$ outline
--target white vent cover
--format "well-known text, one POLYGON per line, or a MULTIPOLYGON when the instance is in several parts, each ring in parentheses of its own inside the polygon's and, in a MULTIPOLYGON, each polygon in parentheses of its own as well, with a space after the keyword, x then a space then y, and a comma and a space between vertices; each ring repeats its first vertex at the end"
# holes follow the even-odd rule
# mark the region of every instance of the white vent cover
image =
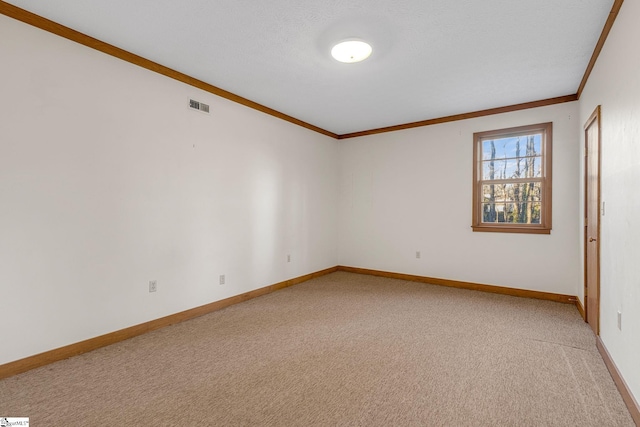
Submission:
POLYGON ((198 110, 205 113, 209 113, 209 105, 200 102, 192 99, 189 99, 189 107, 193 109, 198 110))

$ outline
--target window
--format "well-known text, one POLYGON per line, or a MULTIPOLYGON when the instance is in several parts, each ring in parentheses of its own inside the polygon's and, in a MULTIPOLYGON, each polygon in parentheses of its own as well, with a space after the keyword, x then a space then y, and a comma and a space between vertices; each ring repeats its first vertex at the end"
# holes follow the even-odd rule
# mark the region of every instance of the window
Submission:
POLYGON ((476 133, 474 133, 473 216, 472 231, 551 234, 551 186, 552 122, 533 125, 476 133))

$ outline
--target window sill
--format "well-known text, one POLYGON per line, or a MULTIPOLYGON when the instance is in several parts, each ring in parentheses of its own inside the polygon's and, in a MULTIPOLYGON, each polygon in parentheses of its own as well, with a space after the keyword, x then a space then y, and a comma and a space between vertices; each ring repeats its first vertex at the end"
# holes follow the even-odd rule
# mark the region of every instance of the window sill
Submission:
POLYGON ((544 227, 538 226, 539 227, 525 226, 501 225, 473 225, 472 228, 474 232, 489 232, 512 233, 535 234, 551 234, 551 228, 544 227))

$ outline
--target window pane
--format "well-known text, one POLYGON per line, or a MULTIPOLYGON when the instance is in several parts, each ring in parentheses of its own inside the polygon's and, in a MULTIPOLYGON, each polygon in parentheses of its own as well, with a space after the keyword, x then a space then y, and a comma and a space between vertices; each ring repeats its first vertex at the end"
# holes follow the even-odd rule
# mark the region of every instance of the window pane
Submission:
POLYGON ((541 202, 541 182, 530 182, 528 183, 518 183, 483 185, 482 190, 482 198, 483 202, 496 203, 513 203, 536 202, 541 202))
POLYGON ((532 157, 530 158, 506 159, 498 159, 493 161, 483 161, 483 174, 482 179, 485 180, 511 179, 516 178, 541 178, 541 157, 532 157))
POLYGON ((474 167, 474 195, 473 231, 501 231, 523 233, 549 234, 551 227, 551 198, 549 197, 551 189, 551 159, 546 157, 552 153, 552 123, 541 123, 474 133, 474 153, 476 160, 474 167), (539 225, 535 227, 515 227, 519 224, 524 224, 539 225), (545 197, 543 201, 543 190, 545 197))
POLYGON ((510 158, 530 156, 542 156, 542 133, 526 135, 515 137, 500 138, 482 141, 482 160, 490 160, 492 157, 496 159, 501 158, 510 158))
POLYGON ((541 206, 540 202, 530 202, 526 203, 483 203, 483 223, 502 223, 525 224, 540 224, 541 214, 541 206))

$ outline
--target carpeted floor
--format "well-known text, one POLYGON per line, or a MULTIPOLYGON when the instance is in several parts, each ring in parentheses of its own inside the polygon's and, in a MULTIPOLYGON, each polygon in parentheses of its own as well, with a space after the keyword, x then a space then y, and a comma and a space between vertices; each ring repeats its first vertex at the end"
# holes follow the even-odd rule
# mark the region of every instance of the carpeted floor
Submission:
POLYGON ((593 335, 574 306, 346 273, 338 272, 183 323, 0 381, 0 416, 28 416, 32 426, 264 426, 634 426, 630 416, 598 352, 593 335))

